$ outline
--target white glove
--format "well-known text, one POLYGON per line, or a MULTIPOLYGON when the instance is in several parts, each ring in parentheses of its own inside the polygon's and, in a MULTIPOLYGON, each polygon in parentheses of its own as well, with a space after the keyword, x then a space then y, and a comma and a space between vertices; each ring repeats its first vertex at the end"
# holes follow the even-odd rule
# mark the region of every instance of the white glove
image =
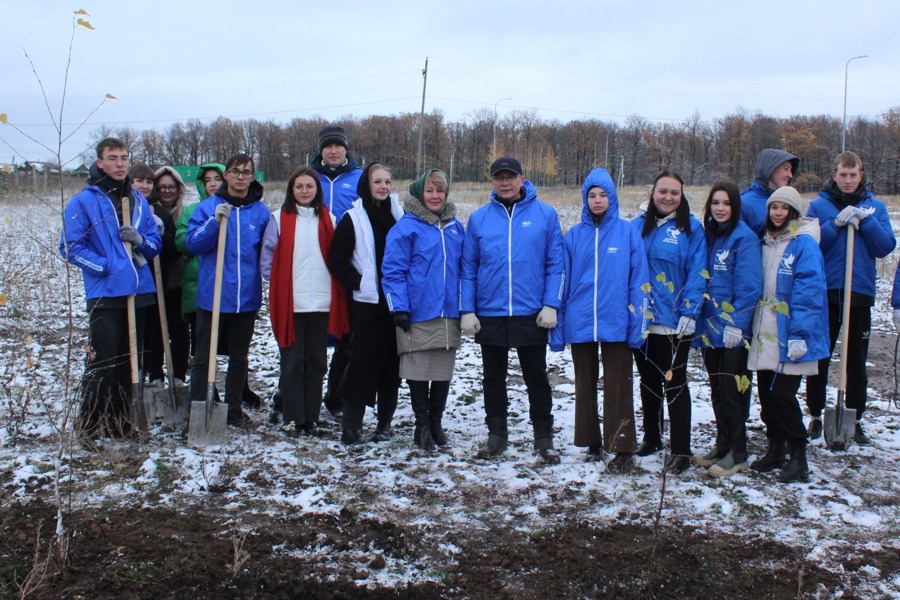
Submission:
POLYGON ((122 225, 119 230, 121 241, 130 243, 135 249, 143 244, 143 238, 137 231, 135 228, 129 225, 122 225))
POLYGON ((807 353, 807 345, 805 340, 788 340, 788 358, 794 361, 796 361, 807 353))
POLYGON ((550 329, 554 328, 557 324, 557 311, 553 308, 545 306, 541 310, 538 315, 536 321, 537 326, 541 328, 550 329))
POLYGON ((680 338, 692 336, 696 329, 696 323, 694 319, 686 316, 681 316, 676 329, 676 336, 680 338))
POLYGON ((895 328, 899 333, 900 331, 900 309, 894 309, 892 315, 895 328))
POLYGON ((228 218, 232 209, 232 205, 226 202, 224 202, 217 205, 214 213, 216 222, 220 223, 223 218, 228 218))
POLYGON ((835 218, 835 225, 838 227, 843 227, 850 225, 854 227, 854 229, 858 229, 859 222, 860 218, 858 214, 860 210, 853 206, 847 206, 839 212, 839 213, 835 218))
POLYGON ((481 328, 480 322, 474 313, 466 313, 461 316, 460 326, 462 331, 470 335, 477 334, 481 328))
POLYGON ((731 349, 739 346, 743 340, 742 330, 738 328, 730 326, 724 326, 723 341, 725 348, 731 349))
POLYGON ((153 215, 154 220, 158 228, 160 234, 161 236, 164 230, 164 224, 162 220, 159 216, 155 215, 153 215))

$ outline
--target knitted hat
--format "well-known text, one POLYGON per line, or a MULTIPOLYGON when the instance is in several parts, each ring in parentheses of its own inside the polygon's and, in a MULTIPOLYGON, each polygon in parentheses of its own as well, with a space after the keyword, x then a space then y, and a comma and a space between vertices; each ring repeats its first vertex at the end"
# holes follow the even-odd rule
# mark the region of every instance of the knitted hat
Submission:
POLYGON ((348 141, 346 133, 343 127, 338 125, 327 125, 320 129, 319 134, 318 148, 320 152, 325 147, 332 144, 337 144, 343 146, 346 150, 348 147, 348 141))
POLYGON ((781 202, 797 211, 802 217, 805 213, 804 201, 797 190, 789 186, 784 186, 779 188, 767 199, 766 206, 767 211, 773 202, 781 202))

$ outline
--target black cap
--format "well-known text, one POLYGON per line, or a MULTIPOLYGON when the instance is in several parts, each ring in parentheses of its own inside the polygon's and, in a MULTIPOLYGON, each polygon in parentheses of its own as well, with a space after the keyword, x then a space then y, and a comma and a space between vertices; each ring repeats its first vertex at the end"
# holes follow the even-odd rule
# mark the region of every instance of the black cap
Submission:
POLYGON ((505 171, 509 171, 519 176, 523 176, 522 168, 518 160, 511 157, 502 157, 495 160, 490 167, 490 173, 492 178, 500 172, 505 171))

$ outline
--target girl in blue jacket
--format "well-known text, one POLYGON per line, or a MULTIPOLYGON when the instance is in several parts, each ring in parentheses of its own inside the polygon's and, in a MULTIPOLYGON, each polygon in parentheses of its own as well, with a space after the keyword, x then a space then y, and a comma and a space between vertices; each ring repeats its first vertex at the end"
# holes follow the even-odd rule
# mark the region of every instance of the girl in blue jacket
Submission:
POLYGON ((551 349, 561 351, 566 343, 570 342, 575 374, 575 446, 588 447, 588 456, 600 456, 603 448, 616 454, 606 469, 613 472, 627 472, 633 465, 633 454, 637 448, 634 419, 631 350, 642 346, 646 323, 642 313, 647 309, 649 297, 642 288, 648 281, 647 259, 639 232, 626 221, 620 219, 617 192, 609 173, 598 167, 589 173, 582 187, 583 207, 581 222, 570 229, 565 238, 565 289, 557 326, 551 332, 551 349), (598 348, 602 355, 604 432, 601 436, 598 414, 597 386, 599 378, 598 348))
POLYGON ((388 233, 384 258, 382 286, 396 327, 397 347, 400 356, 399 375, 407 380, 415 423, 414 444, 428 451, 434 451, 435 445, 446 446, 447 439, 442 427, 442 420, 461 336, 458 304, 459 272, 465 230, 456 217, 456 205, 448 200, 449 184, 447 176, 438 169, 431 169, 409 185, 411 197, 404 202, 405 214, 388 233))
POLYGON ((637 455, 647 456, 663 449, 661 434, 665 403, 669 405, 671 434, 671 454, 664 465, 669 472, 681 473, 690 466, 690 435, 691 401, 686 370, 691 341, 701 309, 706 280, 701 275, 706 266, 706 240, 699 221, 690 215, 690 208, 683 194, 683 180, 677 173, 665 171, 656 176, 646 211, 632 222, 640 233, 647 253, 651 288, 649 309, 646 316, 650 319, 649 334, 644 345, 634 355, 641 381, 641 400, 643 412, 644 437, 637 455))
POLYGON ((742 204, 738 187, 728 179, 714 182, 707 199, 703 219, 708 251, 706 265, 708 277, 706 299, 703 306, 694 345, 701 348, 710 381, 710 396, 716 420, 717 431, 715 447, 704 455, 695 455, 694 464, 707 468, 710 476, 726 477, 747 468, 745 416, 750 402, 750 382, 747 364, 751 320, 762 289, 762 272, 759 237, 741 219, 742 204))

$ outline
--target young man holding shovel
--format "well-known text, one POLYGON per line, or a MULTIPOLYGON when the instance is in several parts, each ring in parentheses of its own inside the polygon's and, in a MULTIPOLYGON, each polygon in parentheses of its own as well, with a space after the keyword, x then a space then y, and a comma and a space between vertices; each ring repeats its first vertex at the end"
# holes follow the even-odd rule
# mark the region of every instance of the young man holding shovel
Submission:
MULTIPOLYGON (((821 231, 820 248, 824 256, 828 294, 830 348, 833 352, 841 326, 848 225, 856 230, 853 255, 848 348, 844 349, 846 359, 846 408, 856 410, 856 421, 853 439, 859 445, 871 444, 861 425, 867 398, 867 383, 866 362, 868 351, 872 309, 876 293, 876 259, 885 257, 894 250, 896 241, 885 205, 866 189, 866 180, 861 158, 853 152, 847 151, 836 156, 831 176, 824 183, 818 198, 811 203, 807 215, 819 219, 821 231)), ((819 361, 818 375, 807 377, 807 404, 811 418, 808 429, 811 440, 821 437, 823 429, 821 416, 826 403, 826 387, 831 355, 819 361)))
POLYGON ((191 373, 191 400, 197 402, 205 401, 207 395, 208 369, 217 254, 220 223, 224 220, 227 225, 221 293, 220 323, 228 332, 228 369, 225 382, 225 401, 228 406, 227 424, 241 426, 251 422, 240 406, 248 369, 248 353, 262 297, 262 289, 259 259, 263 235, 270 218, 269 210, 262 201, 263 187, 255 178, 255 163, 247 154, 238 154, 227 160, 223 184, 214 195, 201 202, 190 217, 186 239, 187 249, 199 259, 196 320, 197 346, 191 373))
POLYGON ((97 144, 97 161, 91 166, 87 186, 66 205, 59 251, 68 262, 82 269, 89 320, 90 341, 88 362, 80 387, 81 402, 78 423, 81 433, 88 439, 109 433, 123 437, 132 431, 129 412, 134 388, 130 370, 130 334, 127 313, 128 297, 134 296, 136 349, 142 346, 144 310, 155 305, 155 285, 148 261, 159 253, 162 244, 158 228, 147 202, 139 192, 133 191, 129 176, 129 154, 127 146, 118 138, 105 138, 97 144), (123 222, 123 207, 127 203, 128 222, 123 222))

